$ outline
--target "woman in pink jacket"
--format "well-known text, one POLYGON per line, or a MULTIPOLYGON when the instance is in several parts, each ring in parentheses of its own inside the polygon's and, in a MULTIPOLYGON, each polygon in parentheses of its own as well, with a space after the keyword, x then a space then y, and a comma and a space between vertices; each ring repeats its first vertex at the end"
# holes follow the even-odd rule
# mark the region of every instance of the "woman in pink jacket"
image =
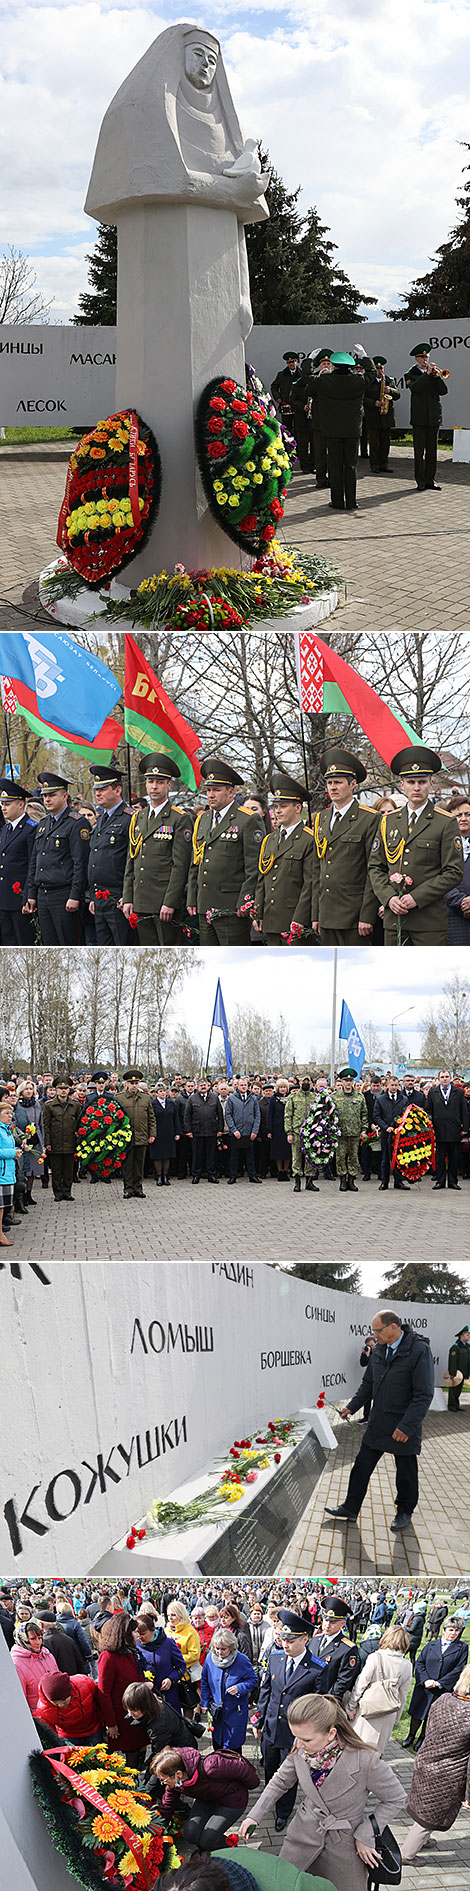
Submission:
POLYGON ((43 1623, 33 1616, 26 1623, 17 1625, 11 1655, 32 1715, 36 1717, 38 1710, 38 1697, 41 1684, 46 1675, 59 1672, 56 1660, 48 1650, 43 1648, 43 1623))

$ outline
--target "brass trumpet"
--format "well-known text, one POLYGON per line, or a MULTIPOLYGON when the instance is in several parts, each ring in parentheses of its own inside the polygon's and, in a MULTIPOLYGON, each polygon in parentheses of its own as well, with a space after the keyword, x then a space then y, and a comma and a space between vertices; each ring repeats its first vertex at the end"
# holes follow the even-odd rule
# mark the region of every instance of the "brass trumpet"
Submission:
POLYGON ((439 367, 435 362, 428 362, 428 366, 427 371, 433 375, 437 375, 444 379, 450 378, 450 371, 439 367))

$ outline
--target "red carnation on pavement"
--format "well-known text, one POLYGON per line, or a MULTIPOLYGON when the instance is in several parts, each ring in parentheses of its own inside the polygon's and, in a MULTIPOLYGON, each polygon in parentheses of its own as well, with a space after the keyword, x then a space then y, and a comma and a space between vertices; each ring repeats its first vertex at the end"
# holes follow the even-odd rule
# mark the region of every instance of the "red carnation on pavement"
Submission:
POLYGON ((135 1538, 133 1533, 126 1538, 126 1545, 129 1549, 133 1549, 135 1546, 135 1538))
POLYGON ((230 1449, 230 1455, 236 1459, 240 1458, 239 1457, 239 1452, 233 1447, 231 1448, 230 1449))

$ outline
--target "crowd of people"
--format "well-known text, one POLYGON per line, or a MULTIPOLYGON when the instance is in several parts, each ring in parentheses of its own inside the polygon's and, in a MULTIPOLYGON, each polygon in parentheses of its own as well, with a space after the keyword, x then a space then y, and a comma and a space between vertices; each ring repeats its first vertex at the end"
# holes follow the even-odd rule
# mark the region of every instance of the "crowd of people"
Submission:
POLYGON ((0 940, 1 944, 169 944, 296 946, 378 944, 411 946, 470 943, 470 796, 454 788, 446 800, 440 795, 441 758, 435 751, 417 742, 398 751, 391 761, 392 789, 377 795, 360 756, 332 742, 318 764, 326 792, 315 790, 310 801, 312 824, 305 817, 309 800, 306 785, 282 767, 273 771, 266 798, 251 787, 228 759, 212 756, 202 762, 200 799, 190 807, 173 798, 182 788, 177 762, 161 751, 143 756, 138 765, 145 793, 131 806, 126 803, 121 768, 114 762, 90 767, 96 806, 79 797, 72 804, 67 777, 44 769, 34 792, 5 776, 0 782, 0 940), (356 795, 361 784, 369 799, 361 806, 356 795))
MULTIPOLYGON (((469 1591, 459 1584, 453 1594, 347 1580, 336 1584, 185 1579, 160 1585, 143 1579, 130 1583, 18 1581, 0 1588, 0 1624, 43 1747, 107 1743, 109 1752, 123 1752, 164 1815, 178 1811, 183 1821, 181 1848, 194 1857, 172 1879, 184 1889, 187 1872, 197 1864, 199 1887, 211 1885, 210 1855, 223 1849, 226 1833, 244 1842, 265 1821, 283 1836, 280 1858, 329 1891, 366 1891, 383 1828, 404 1810, 406 1794, 394 1768, 393 1734, 416 1757, 407 1808, 412 1820, 400 1849, 404 1863, 439 1843, 431 1834, 449 1832, 469 1798, 470 1730, 469 1591)), ((238 1866, 256 1864, 258 1851, 239 1849, 238 1866)))
POLYGON ((135 1065, 122 1072, 99 1069, 72 1076, 64 1071, 20 1078, 15 1074, 0 1077, 0 1246, 12 1242, 11 1229, 38 1204, 33 1186, 50 1187, 56 1202, 73 1201, 72 1186, 84 1182, 110 1184, 115 1170, 86 1164, 81 1149, 85 1113, 102 1099, 116 1104, 131 1134, 120 1172, 125 1200, 145 1198, 144 1180, 163 1188, 190 1178, 193 1185, 226 1183, 233 1187, 244 1174, 254 1186, 273 1181, 291 1184, 294 1193, 319 1191, 320 1184, 339 1185, 340 1192, 358 1193, 358 1177, 385 1193, 389 1187, 408 1190, 411 1186, 393 1160, 394 1138, 405 1113, 413 1105, 424 1111, 435 1135, 434 1190, 460 1190, 459 1175, 466 1180, 470 1177, 470 1083, 441 1070, 437 1082, 408 1073, 402 1078, 369 1070, 359 1080, 353 1068, 345 1065, 331 1082, 325 1071, 285 1076, 279 1071, 232 1078, 186 1078, 178 1072, 153 1080, 135 1065), (329 1134, 333 1112, 338 1144, 330 1156, 305 1153, 309 1119, 322 1103, 329 1134))
MULTIPOLYGON (((359 342, 350 351, 321 348, 302 356, 293 348, 284 352, 284 364, 272 383, 271 392, 277 404, 282 425, 294 434, 301 473, 314 473, 317 490, 330 488, 330 503, 335 510, 357 511, 356 478, 358 456, 369 457, 371 475, 390 473, 390 445, 395 426, 394 406, 402 392, 395 378, 386 373, 387 358, 382 355, 370 356, 359 342)), ((442 422, 442 398, 446 396, 448 375, 431 360, 431 344, 421 338, 410 352, 413 364, 402 377, 411 397, 411 423, 414 453, 414 478, 418 492, 442 490, 436 481, 438 433, 442 422)))

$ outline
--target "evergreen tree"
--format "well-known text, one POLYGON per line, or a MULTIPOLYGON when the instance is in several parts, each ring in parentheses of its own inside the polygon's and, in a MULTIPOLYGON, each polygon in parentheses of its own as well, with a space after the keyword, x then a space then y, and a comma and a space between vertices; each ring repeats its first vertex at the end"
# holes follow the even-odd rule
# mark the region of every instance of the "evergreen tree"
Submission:
POLYGON ((289 1271, 295 1276, 311 1284, 352 1294, 361 1293, 361 1277, 359 1268, 355 1268, 349 1263, 333 1263, 326 1265, 303 1262, 298 1262, 289 1271))
MULTIPOLYGON (((462 214, 445 243, 438 247, 434 268, 413 283, 407 294, 400 297, 403 306, 398 310, 391 310, 387 312, 394 320, 414 320, 459 318, 468 314, 470 307, 470 180, 463 183, 461 193, 457 195, 456 202, 462 214)), ((470 165, 464 165, 464 171, 470 171, 470 165)), ((466 143, 464 148, 470 152, 470 144, 466 143)))
POLYGON ((337 247, 328 238, 327 226, 321 224, 317 210, 312 208, 302 217, 297 207, 301 187, 290 193, 269 160, 269 155, 259 147, 260 161, 264 172, 270 172, 265 195, 270 213, 269 222, 249 224, 246 232, 253 316, 255 324, 340 322, 365 320, 357 314, 360 303, 374 303, 375 299, 361 294, 349 281, 343 271, 335 266, 333 256, 337 247))
POLYGON ((387 1301, 389 1307, 396 1300, 423 1303, 427 1301, 442 1304, 467 1304, 469 1296, 468 1281, 454 1272, 444 1262, 428 1263, 412 1262, 401 1266, 391 1267, 384 1275, 384 1287, 380 1290, 378 1298, 387 1301))
POLYGON ((89 276, 94 292, 83 292, 79 297, 79 313, 73 318, 75 325, 92 325, 115 326, 117 319, 117 230, 115 226, 98 224, 98 237, 95 249, 86 259, 89 266, 89 276))

